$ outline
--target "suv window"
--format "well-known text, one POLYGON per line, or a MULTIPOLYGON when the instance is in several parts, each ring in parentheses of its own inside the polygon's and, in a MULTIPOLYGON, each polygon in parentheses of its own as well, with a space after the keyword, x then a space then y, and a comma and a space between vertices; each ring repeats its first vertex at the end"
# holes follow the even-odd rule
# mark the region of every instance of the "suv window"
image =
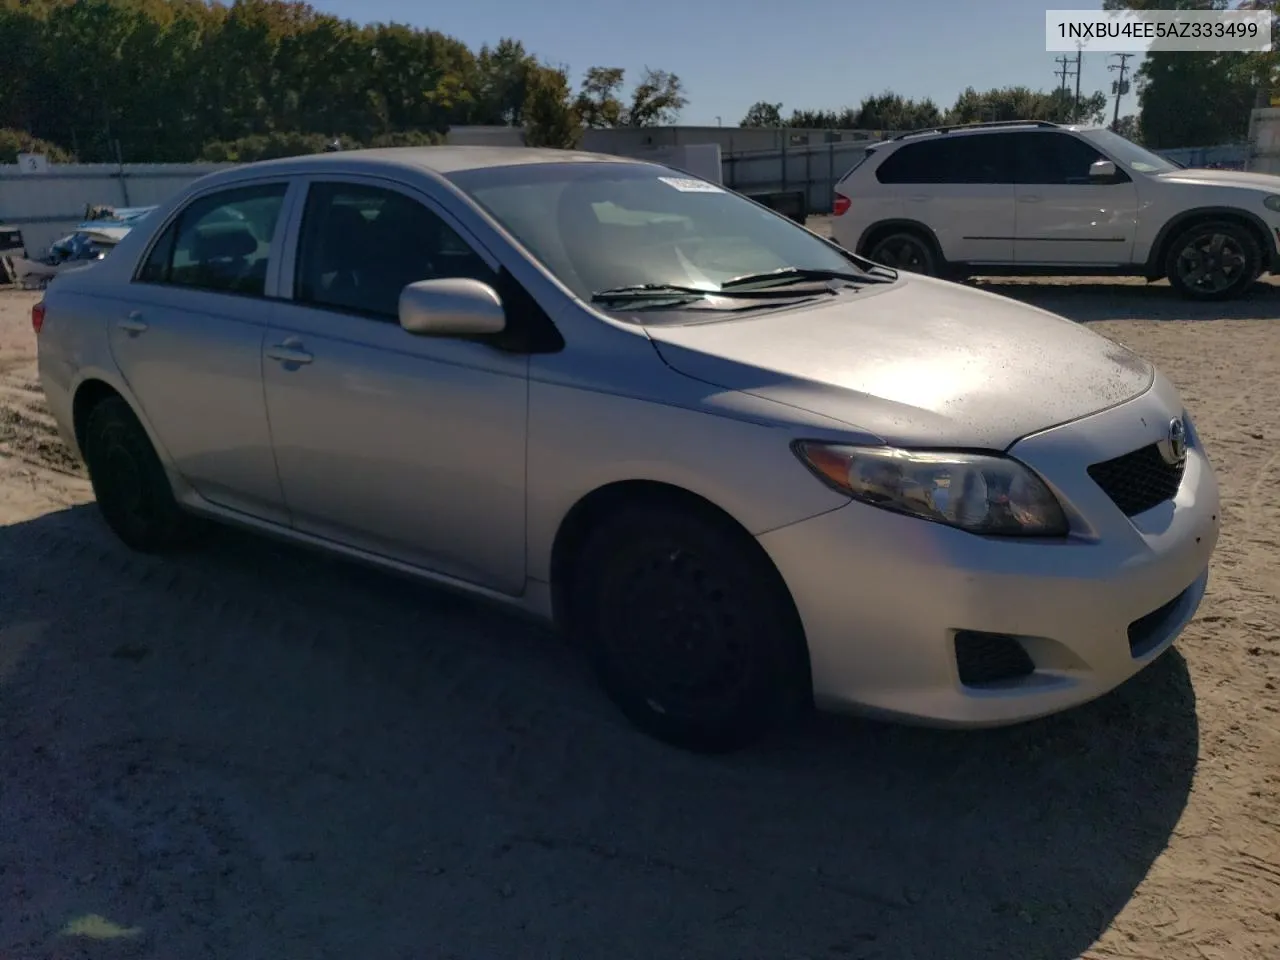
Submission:
POLYGON ((276 183, 231 189, 204 196, 192 201, 167 228, 152 248, 136 279, 143 282, 254 296, 263 296, 271 243, 287 189, 287 183, 276 183))
POLYGON ((1030 132, 1018 136, 1018 155, 1017 170, 1019 183, 1049 185, 1086 185, 1090 184, 1089 169, 1092 163, 1105 158, 1101 152, 1086 142, 1070 134, 1051 132, 1030 132))
POLYGON ((983 184, 1013 183, 1013 134, 971 134, 956 136, 947 136, 905 145, 889 156, 876 171, 877 179, 883 183, 983 184))
POLYGON ((293 296, 298 302, 396 320, 401 290, 410 283, 428 279, 469 278, 496 283, 496 273, 447 223, 420 203, 397 191, 355 184, 318 182, 310 188, 303 217, 293 296))

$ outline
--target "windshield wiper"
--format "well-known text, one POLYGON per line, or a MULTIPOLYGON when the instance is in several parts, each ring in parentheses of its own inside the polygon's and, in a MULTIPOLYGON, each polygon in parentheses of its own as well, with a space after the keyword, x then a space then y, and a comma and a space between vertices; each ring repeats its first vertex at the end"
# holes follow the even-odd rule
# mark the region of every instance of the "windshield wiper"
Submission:
POLYGON ((629 300, 673 299, 688 301, 702 298, 715 291, 681 285, 649 283, 616 287, 593 293, 590 302, 598 303, 631 301, 629 300))
POLYGON ((823 269, 814 269, 789 266, 770 271, 743 275, 726 281, 721 285, 723 290, 729 290, 777 281, 774 285, 778 286, 807 281, 833 280, 861 284, 894 282, 897 274, 865 272, 854 268, 848 271, 823 269))
POLYGON ((709 289, 684 285, 651 283, 616 287, 592 294, 591 301, 595 303, 622 302, 645 300, 655 300, 689 302, 710 297, 720 297, 736 299, 795 299, 797 291, 790 289, 709 289))

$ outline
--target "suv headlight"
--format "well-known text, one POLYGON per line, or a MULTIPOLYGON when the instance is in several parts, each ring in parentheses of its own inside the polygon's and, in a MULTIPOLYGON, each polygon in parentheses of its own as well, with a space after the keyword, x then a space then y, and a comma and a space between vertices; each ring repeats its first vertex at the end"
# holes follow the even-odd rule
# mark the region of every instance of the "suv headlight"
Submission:
POLYGON ((1280 212, 1280 195, 1267 195, 1263 201, 1264 205, 1269 209, 1273 211, 1280 212))
POLYGON ((823 482, 863 503, 955 527, 979 535, 1035 537, 1062 537, 1070 529, 1061 505, 1045 483, 1024 464, 1005 456, 852 446, 799 440, 792 445, 795 453, 823 482))

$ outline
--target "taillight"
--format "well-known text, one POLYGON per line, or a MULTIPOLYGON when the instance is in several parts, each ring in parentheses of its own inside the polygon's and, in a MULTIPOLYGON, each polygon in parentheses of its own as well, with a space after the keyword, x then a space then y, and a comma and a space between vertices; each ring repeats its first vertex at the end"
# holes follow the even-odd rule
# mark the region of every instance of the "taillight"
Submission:
POLYGON ((32 306, 31 311, 31 321, 33 330, 37 335, 41 332, 45 317, 46 308, 43 301, 39 301, 32 306))
POLYGON ((847 197, 837 193, 834 195, 833 210, 833 216, 840 216, 848 212, 851 206, 851 200, 847 197))

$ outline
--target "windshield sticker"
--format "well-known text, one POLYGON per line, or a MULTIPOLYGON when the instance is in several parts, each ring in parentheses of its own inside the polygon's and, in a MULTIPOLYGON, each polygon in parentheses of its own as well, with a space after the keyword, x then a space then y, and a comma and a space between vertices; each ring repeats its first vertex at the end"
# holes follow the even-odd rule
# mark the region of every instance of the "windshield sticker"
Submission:
POLYGON ((670 177, 663 176, 657 178, 678 191, 685 192, 724 193, 722 188, 710 182, 690 178, 670 177))

